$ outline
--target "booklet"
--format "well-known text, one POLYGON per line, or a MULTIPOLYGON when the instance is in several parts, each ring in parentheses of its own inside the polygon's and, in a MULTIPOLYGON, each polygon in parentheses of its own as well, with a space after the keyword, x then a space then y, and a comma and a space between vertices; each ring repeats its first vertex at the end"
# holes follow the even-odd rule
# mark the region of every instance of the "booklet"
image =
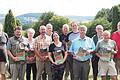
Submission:
POLYGON ((59 50, 55 52, 54 52, 53 56, 54 54, 55 63, 58 64, 62 64, 64 62, 64 58, 61 50, 59 50))
POLYGON ((40 51, 41 55, 46 56, 48 55, 48 51, 46 47, 45 49, 40 49, 40 51))
POLYGON ((80 47, 77 54, 75 54, 79 57, 82 57, 86 55, 86 53, 87 49, 80 47))
POLYGON ((108 47, 106 48, 102 48, 101 52, 100 53, 101 57, 99 58, 103 61, 110 61, 112 57, 112 49, 108 47))
POLYGON ((21 56, 17 58, 19 58, 19 60, 25 60, 25 56, 21 56))

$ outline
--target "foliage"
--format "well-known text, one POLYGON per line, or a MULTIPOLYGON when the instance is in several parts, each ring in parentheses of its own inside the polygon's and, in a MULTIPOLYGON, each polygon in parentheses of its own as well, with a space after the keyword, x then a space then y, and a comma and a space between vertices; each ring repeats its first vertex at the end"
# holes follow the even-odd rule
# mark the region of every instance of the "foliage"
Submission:
POLYGON ((53 25, 54 31, 58 31, 59 33, 63 30, 61 30, 63 25, 65 24, 69 24, 69 22, 70 22, 68 18, 62 16, 58 16, 57 15, 53 16, 50 20, 50 23, 53 25))
POLYGON ((99 11, 95 17, 95 19, 102 18, 104 18, 108 20, 111 24, 112 28, 112 32, 116 31, 117 30, 117 26, 116 28, 118 22, 120 21, 120 4, 115 6, 114 6, 110 9, 104 9, 104 8, 99 11))
POLYGON ((39 29, 40 25, 44 25, 48 24, 50 19, 54 16, 54 13, 52 12, 45 13, 47 12, 43 13, 40 17, 39 21, 35 23, 34 27, 33 27, 36 33, 35 32, 35 36, 38 36, 39 34, 39 29))
POLYGON ((17 26, 21 26, 21 23, 19 19, 16 19, 16 24, 17 26))
POLYGON ((33 28, 35 24, 35 21, 34 23, 28 24, 26 24, 22 25, 23 30, 27 30, 29 28, 33 28))
POLYGON ((45 25, 49 23, 49 21, 54 15, 54 13, 52 12, 48 12, 47 14, 46 12, 42 14, 39 21, 41 25, 45 25))
POLYGON ((7 15, 5 17, 4 26, 4 30, 8 35, 10 37, 14 35, 14 30, 16 26, 16 20, 11 10, 9 10, 7 15))
POLYGON ((107 9, 103 8, 96 14, 95 19, 102 18, 106 18, 107 19, 108 18, 108 14, 110 11, 110 9, 107 9))
POLYGON ((103 26, 105 30, 111 30, 111 23, 104 18, 99 18, 93 21, 88 23, 86 26, 90 26, 88 28, 87 34, 90 38, 91 37, 96 34, 95 29, 97 25, 102 25, 103 26))
POLYGON ((118 22, 120 21, 120 5, 112 7, 111 12, 112 10, 112 32, 113 32, 117 30, 117 26, 116 28, 118 22))

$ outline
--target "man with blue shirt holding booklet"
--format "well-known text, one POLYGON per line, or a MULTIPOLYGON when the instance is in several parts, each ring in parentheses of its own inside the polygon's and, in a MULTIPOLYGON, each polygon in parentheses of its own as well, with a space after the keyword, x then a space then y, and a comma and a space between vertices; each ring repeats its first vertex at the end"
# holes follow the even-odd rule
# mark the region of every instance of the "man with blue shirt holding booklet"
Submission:
POLYGON ((92 59, 92 55, 90 54, 94 49, 95 51, 95 45, 92 39, 86 36, 87 28, 87 27, 83 25, 79 27, 79 30, 80 36, 77 36, 79 37, 75 39, 71 45, 70 50, 71 53, 72 51, 73 55, 73 68, 74 80, 88 80, 88 77, 90 69, 90 63, 89 65, 90 61, 91 57, 92 59))

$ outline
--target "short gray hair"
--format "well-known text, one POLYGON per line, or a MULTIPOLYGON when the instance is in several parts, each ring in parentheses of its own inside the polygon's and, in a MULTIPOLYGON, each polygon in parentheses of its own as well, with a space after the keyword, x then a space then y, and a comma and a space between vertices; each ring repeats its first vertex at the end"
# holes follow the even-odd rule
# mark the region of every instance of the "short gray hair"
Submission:
POLYGON ((29 28, 27 31, 27 33, 29 32, 33 32, 31 33, 35 34, 35 30, 33 28, 29 28))
POLYGON ((46 25, 46 28, 51 27, 53 30, 53 25, 49 23, 46 25))
POLYGON ((43 28, 45 28, 46 31, 46 26, 42 25, 41 25, 39 29, 40 30, 43 28))
POLYGON ((69 25, 68 24, 64 24, 62 28, 63 30, 65 26, 68 30, 69 32, 69 25))
POLYGON ((87 27, 84 25, 80 25, 79 30, 82 28, 84 28, 87 33, 87 27))
POLYGON ((99 29, 103 29, 103 26, 102 25, 98 25, 97 24, 96 29, 101 28, 99 29))
POLYGON ((108 34, 110 36, 111 35, 110 31, 106 30, 102 33, 105 34, 105 33, 108 34))

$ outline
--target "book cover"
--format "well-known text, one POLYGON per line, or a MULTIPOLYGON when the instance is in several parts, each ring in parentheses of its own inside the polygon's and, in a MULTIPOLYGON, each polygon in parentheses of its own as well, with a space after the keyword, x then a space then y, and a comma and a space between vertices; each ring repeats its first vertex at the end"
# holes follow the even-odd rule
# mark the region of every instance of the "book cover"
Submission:
POLYGON ((59 51, 54 52, 54 57, 56 65, 57 64, 62 64, 64 61, 63 55, 61 50, 57 50, 59 51))

